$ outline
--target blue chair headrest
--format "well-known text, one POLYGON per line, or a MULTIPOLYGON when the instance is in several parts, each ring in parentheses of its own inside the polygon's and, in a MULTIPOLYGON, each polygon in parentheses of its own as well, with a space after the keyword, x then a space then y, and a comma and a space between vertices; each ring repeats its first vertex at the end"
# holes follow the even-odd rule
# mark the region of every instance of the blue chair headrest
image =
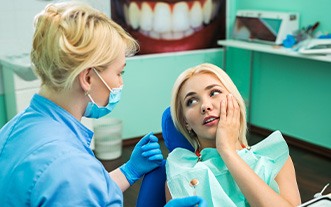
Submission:
MULTIPOLYGON (((144 176, 139 192, 137 200, 136 207, 144 207, 149 206, 158 207, 162 207, 166 204, 165 193, 166 172, 165 165, 166 161, 163 159, 162 165, 148 173, 144 176)), ((185 148, 192 151, 195 149, 191 145, 186 139, 175 127, 172 120, 170 110, 170 106, 163 112, 162 121, 162 132, 165 144, 170 153, 174 149, 178 147, 185 148)))
POLYGON ((170 107, 167 107, 163 113, 162 118, 162 133, 165 144, 169 151, 170 152, 174 149, 178 147, 184 148, 194 152, 194 148, 193 147, 188 141, 175 127, 171 116, 170 107))

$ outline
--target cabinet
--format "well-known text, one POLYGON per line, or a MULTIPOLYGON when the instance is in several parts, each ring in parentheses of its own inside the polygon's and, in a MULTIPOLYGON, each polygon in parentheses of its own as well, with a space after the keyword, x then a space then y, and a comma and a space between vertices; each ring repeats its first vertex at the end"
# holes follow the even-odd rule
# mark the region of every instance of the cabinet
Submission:
POLYGON ((22 55, 2 57, 1 59, 1 63, 3 75, 5 101, 7 120, 9 120, 14 117, 17 113, 22 111, 28 106, 32 96, 39 91, 40 82, 31 70, 29 58, 28 54, 22 54, 22 55))
POLYGON ((308 59, 326 62, 331 62, 331 56, 329 55, 309 55, 301 54, 292 50, 292 49, 281 47, 283 46, 274 46, 266 44, 255 43, 251 42, 247 42, 238 40, 233 40, 230 39, 226 40, 219 40, 217 44, 223 46, 228 47, 232 47, 249 50, 253 51, 266 53, 280 55, 288 56, 292 57, 308 59))
POLYGON ((286 48, 250 42, 245 42, 237 40, 223 40, 218 42, 220 45, 225 46, 224 52, 227 53, 226 57, 228 69, 226 68, 229 73, 238 80, 238 76, 245 79, 245 83, 238 82, 247 89, 248 102, 248 122, 252 125, 269 130, 280 130, 284 134, 294 138, 295 144, 299 144, 299 141, 303 141, 303 145, 309 147, 317 153, 322 152, 325 148, 327 153, 331 148, 331 141, 330 137, 331 133, 330 123, 331 119, 330 115, 331 93, 328 92, 331 87, 331 72, 330 67, 331 59, 331 55, 305 55, 286 48), (308 145, 311 142, 314 146, 308 145), (242 74, 248 75, 243 77, 242 74))
POLYGON ((223 61, 225 70, 226 68, 226 47, 230 47, 247 50, 251 51, 250 61, 250 65, 249 67, 250 71, 249 90, 249 95, 247 103, 248 105, 248 115, 247 120, 250 124, 251 122, 251 114, 252 92, 253 88, 252 86, 253 78, 254 52, 258 52, 276 55, 288 56, 289 57, 307 59, 323 62, 331 63, 331 55, 309 55, 301 54, 292 50, 292 49, 281 47, 283 46, 276 46, 265 44, 256 43, 252 42, 248 42, 239 40, 228 39, 226 40, 220 40, 216 43, 221 46, 225 47, 223 55, 223 61))

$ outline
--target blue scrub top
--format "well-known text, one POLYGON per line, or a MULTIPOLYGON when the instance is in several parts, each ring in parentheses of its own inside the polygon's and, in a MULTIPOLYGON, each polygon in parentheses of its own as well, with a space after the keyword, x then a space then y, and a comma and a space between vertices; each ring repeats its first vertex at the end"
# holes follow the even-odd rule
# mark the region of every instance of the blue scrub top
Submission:
POLYGON ((94 133, 88 129, 69 113, 51 101, 35 93, 32 99, 30 106, 23 112, 17 115, 0 130, 0 206, 7 206, 108 206, 123 206, 123 195, 117 184, 110 178, 108 173, 103 166, 95 157, 89 146, 94 133))

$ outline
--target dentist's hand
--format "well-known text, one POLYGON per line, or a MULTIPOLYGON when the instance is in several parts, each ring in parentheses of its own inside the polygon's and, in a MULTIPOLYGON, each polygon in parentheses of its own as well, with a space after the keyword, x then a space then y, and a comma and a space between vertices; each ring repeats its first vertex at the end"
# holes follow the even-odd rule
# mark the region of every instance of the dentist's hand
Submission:
POLYGON ((187 197, 174 199, 170 200, 164 207, 194 207, 198 206, 199 207, 207 207, 207 205, 206 201, 202 198, 198 196, 190 196, 192 197, 187 197))
POLYGON ((150 132, 141 139, 136 145, 134 149, 128 162, 121 166, 120 169, 126 177, 130 184, 131 185, 139 179, 145 174, 152 170, 161 165, 163 158, 162 152, 161 152, 159 143, 158 142, 158 137, 154 136, 152 132, 150 132))

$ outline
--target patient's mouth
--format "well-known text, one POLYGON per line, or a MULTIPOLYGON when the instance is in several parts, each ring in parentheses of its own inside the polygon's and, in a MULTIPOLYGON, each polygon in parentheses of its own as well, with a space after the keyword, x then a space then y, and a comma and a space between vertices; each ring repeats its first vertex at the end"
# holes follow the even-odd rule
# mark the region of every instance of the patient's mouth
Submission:
POLYGON ((139 43, 141 47, 140 54, 197 49, 206 48, 211 46, 211 42, 215 37, 215 35, 221 27, 219 18, 223 0, 192 0, 184 1, 172 0, 164 1, 130 0, 120 1, 112 0, 112 17, 117 19, 116 14, 121 17, 122 24, 132 35, 139 43), (115 12, 115 18, 113 14, 115 12))

